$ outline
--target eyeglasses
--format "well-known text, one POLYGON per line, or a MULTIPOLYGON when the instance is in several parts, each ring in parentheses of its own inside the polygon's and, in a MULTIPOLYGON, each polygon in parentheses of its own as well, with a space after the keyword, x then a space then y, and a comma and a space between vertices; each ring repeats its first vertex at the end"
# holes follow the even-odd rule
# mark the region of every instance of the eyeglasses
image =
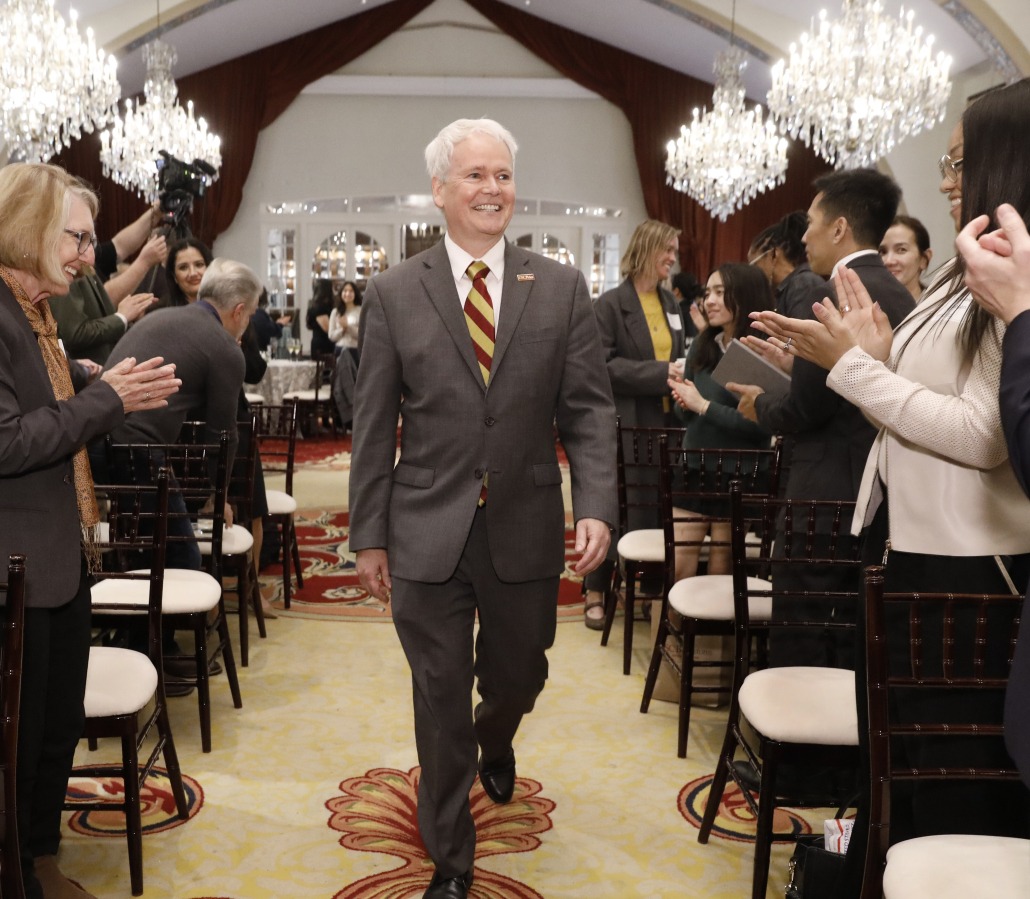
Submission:
POLYGON ((943 154, 938 163, 938 167, 942 178, 957 182, 963 166, 964 157, 953 159, 947 154, 943 154))
POLYGON ((65 233, 69 234, 76 238, 77 242, 77 250, 80 255, 84 254, 91 245, 95 251, 97 246, 97 239, 96 234, 86 231, 77 231, 69 229, 63 229, 65 233))

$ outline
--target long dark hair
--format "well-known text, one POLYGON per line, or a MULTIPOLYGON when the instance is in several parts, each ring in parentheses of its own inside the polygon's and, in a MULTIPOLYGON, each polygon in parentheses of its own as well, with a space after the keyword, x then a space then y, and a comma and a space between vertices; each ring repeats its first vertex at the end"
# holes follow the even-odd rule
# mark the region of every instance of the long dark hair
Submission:
MULTIPOLYGON (((721 278, 724 289, 724 303, 728 311, 735 317, 732 338, 739 338, 751 333, 750 312, 774 310, 775 300, 769 281, 761 270, 756 266, 740 263, 728 263, 718 267, 717 271, 721 278)), ((698 345, 692 361, 692 372, 714 369, 721 358, 722 352, 716 342, 717 335, 722 333, 723 328, 710 326, 702 331, 695 339, 698 345)))
POLYGON ((354 281, 346 280, 342 284, 338 295, 335 302, 335 309, 341 315, 345 314, 347 310, 345 302, 343 298, 343 291, 346 286, 350 285, 354 292, 354 305, 356 308, 361 306, 362 302, 362 293, 358 286, 354 281))
MULTIPOLYGON (((1026 222, 1030 220, 1030 152, 1025 139, 1030 132, 1030 79, 1022 79, 1016 83, 993 90, 983 95, 968 107, 962 115, 963 143, 961 223, 963 227, 976 217, 985 214, 991 218, 987 231, 998 228, 993 212, 1003 203, 1011 203, 1026 222)), ((966 298, 965 263, 960 255, 947 265, 937 284, 947 278, 947 291, 941 299, 929 305, 920 324, 902 347, 903 353, 911 339, 941 307, 957 308, 966 298)), ((959 337, 966 363, 973 359, 986 335, 993 334, 993 316, 975 302, 970 303, 961 323, 959 337)))
POLYGON ((188 305, 189 301, 178 284, 175 277, 175 267, 177 256, 186 249, 191 248, 196 249, 201 255, 206 265, 210 265, 213 259, 212 251, 201 241, 193 237, 188 237, 173 243, 169 249, 166 266, 168 289, 168 306, 183 306, 188 305))

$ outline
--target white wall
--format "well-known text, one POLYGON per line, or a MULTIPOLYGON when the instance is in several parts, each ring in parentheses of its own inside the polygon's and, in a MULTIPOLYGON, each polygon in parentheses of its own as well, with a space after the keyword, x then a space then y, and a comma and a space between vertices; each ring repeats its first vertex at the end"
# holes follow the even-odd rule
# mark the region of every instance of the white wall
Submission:
MULTIPOLYGON (((422 153, 425 146, 443 125, 459 117, 493 116, 512 131, 520 145, 515 172, 518 196, 624 209, 619 227, 628 232, 646 216, 628 121, 617 108, 602 99, 494 98, 479 96, 408 97, 304 93, 258 139, 253 167, 245 185, 242 205, 231 227, 216 241, 215 252, 244 261, 260 273, 264 270, 264 235, 269 219, 265 204, 340 196, 427 194, 430 190, 422 153)), ((340 71, 339 75, 407 75, 527 78, 562 77, 459 0, 439 0, 404 28, 340 71)), ((301 298, 306 299, 310 288, 301 277, 301 298)))

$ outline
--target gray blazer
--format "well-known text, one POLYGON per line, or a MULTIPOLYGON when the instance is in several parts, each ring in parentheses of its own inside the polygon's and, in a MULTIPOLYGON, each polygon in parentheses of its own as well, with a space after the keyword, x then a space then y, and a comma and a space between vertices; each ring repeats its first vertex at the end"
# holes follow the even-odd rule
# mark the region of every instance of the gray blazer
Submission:
POLYGON ((564 509, 554 431, 555 423, 571 465, 574 516, 616 523, 614 409, 585 281, 579 271, 507 243, 503 292, 489 389, 483 384, 443 241, 434 247, 376 276, 366 290, 362 309, 365 320, 354 407, 354 436, 350 485, 350 549, 387 548, 392 575, 422 582, 444 582, 455 572, 476 509, 484 472, 489 471, 489 498, 485 509, 492 564, 501 580, 518 582, 557 576, 564 570, 564 509), (400 457, 395 466, 398 414, 402 416, 400 457))
POLYGON ((654 347, 640 301, 631 279, 627 278, 617 287, 600 295, 594 307, 617 412, 624 426, 645 427, 663 427, 666 423, 663 399, 669 397, 668 376, 668 363, 684 356, 684 336, 680 308, 673 295, 659 286, 658 292, 663 309, 671 321, 679 321, 680 328, 671 328, 672 350, 669 360, 656 360, 654 347))
MULTIPOLYGON (((64 402, 57 402, 32 328, 7 285, 0 281, 0 560, 5 564, 10 552, 26 553, 26 600, 28 607, 55 607, 72 600, 78 588, 81 568, 80 525, 73 480, 72 456, 79 447, 110 430, 123 420, 123 405, 113 389, 100 380, 64 402)), ((54 306, 66 298, 55 297, 54 306)))

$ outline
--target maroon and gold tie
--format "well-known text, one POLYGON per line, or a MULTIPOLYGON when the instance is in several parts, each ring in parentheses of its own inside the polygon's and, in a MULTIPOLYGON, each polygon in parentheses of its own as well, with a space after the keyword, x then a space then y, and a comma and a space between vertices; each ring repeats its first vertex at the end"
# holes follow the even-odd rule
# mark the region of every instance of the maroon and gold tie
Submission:
MULTIPOLYGON (((485 278, 489 271, 488 267, 481 261, 473 261, 465 271, 472 280, 472 287, 468 294, 464 306, 464 313, 481 373, 485 384, 489 384, 495 339, 494 314, 493 304, 487 288, 485 278)), ((480 507, 486 504, 488 473, 484 477, 479 502, 480 507)))

